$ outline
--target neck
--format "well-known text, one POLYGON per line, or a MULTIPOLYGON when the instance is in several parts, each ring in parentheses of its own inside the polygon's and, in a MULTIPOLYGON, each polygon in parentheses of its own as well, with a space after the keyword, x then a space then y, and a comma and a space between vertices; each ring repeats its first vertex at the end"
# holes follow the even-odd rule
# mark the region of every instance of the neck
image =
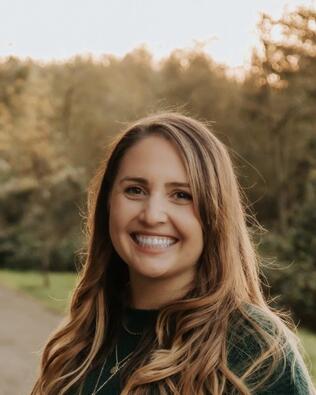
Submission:
POLYGON ((130 273, 130 306, 136 309, 143 309, 147 310, 152 309, 159 309, 165 305, 180 299, 188 292, 191 287, 191 281, 183 281, 181 283, 177 277, 173 279, 150 279, 139 276, 134 273, 130 273))

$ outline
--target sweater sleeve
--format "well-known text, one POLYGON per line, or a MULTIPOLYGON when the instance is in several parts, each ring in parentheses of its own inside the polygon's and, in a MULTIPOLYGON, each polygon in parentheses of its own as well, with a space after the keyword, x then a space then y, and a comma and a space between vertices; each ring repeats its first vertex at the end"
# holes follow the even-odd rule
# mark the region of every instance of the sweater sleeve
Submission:
POLYGON ((269 382, 264 385, 264 388, 257 392, 258 395, 311 395, 315 393, 311 387, 310 380, 308 374, 304 365, 302 361, 295 359, 293 352, 289 352, 287 355, 284 368, 282 367, 274 374, 269 382))
MULTIPOLYGON (((293 347, 285 336, 283 340, 284 357, 276 366, 270 377, 265 381, 259 389, 252 392, 255 395, 315 395, 308 372, 300 355, 293 347)), ((228 340, 228 366, 237 376, 241 377, 242 375, 262 353, 266 349, 266 345, 262 338, 255 330, 251 323, 243 318, 238 320, 234 320, 232 326, 228 340)), ((264 379, 271 366, 272 359, 268 358, 256 371, 246 378, 246 383, 250 389, 255 383, 264 379)), ((259 311, 253 309, 251 318, 265 331, 273 336, 273 323, 259 311)))

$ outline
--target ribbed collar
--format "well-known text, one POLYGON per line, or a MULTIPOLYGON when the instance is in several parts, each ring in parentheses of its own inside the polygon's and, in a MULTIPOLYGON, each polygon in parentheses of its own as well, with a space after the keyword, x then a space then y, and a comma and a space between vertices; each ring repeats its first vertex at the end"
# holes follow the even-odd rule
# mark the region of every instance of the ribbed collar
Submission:
POLYGON ((158 309, 138 309, 130 307, 126 307, 124 311, 124 322, 128 329, 133 332, 138 332, 143 330, 147 326, 154 323, 156 320, 160 310, 158 309))

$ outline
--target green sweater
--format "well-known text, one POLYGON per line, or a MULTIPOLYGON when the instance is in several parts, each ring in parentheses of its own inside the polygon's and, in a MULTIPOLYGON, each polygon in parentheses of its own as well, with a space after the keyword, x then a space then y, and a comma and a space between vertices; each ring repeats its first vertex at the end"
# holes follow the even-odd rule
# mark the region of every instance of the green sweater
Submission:
MULTIPOLYGON (((291 368, 293 360, 293 354, 290 348, 288 351, 285 369, 279 378, 274 382, 270 380, 265 389, 256 392, 256 395, 310 395, 308 388, 308 378, 305 374, 303 368, 299 362, 294 363, 295 380, 292 379, 291 368)), ((228 349, 228 364, 231 370, 239 375, 247 365, 260 350, 260 346, 253 336, 251 336, 251 331, 243 330, 239 331, 243 336, 238 336, 242 341, 234 339, 235 332, 233 332, 231 344, 228 349)), ((155 321, 159 311, 157 310, 146 310, 127 308, 126 313, 126 327, 133 332, 141 332, 146 325, 155 321)), ((120 361, 131 352, 135 350, 142 336, 129 334, 122 326, 119 334, 118 341, 118 360, 120 361)), ((88 374, 85 380, 82 395, 92 395, 102 367, 98 367, 88 374)), ((98 395, 120 395, 119 374, 115 374, 102 389, 97 392, 98 395)), ((110 377, 110 370, 115 364, 115 351, 109 357, 106 363, 97 387, 98 388, 110 377)), ((79 394, 78 390, 71 390, 68 395, 75 395, 79 394)), ((276 372, 276 378, 280 372, 276 372)))

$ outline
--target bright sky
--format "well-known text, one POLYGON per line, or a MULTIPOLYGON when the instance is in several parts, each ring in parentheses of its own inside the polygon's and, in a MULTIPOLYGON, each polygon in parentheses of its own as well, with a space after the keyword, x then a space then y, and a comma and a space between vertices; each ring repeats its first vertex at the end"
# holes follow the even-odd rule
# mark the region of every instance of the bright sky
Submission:
POLYGON ((174 48, 192 48, 198 42, 205 42, 205 50, 218 62, 227 64, 232 67, 237 67, 247 63, 250 58, 251 48, 259 43, 256 28, 260 12, 265 12, 275 17, 280 17, 285 7, 291 10, 299 5, 316 6, 316 0, 88 0, 0 0, 0 57, 11 55, 44 60, 68 58, 76 54, 93 54, 97 56, 110 53, 121 56, 144 43, 157 59, 167 56, 174 48))

